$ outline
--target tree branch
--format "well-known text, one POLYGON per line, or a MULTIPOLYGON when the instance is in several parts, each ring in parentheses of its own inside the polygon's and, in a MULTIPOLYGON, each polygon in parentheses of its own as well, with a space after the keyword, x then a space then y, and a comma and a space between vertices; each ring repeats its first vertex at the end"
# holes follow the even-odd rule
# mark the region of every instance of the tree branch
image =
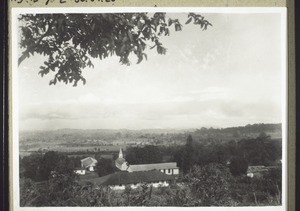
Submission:
POLYGON ((18 66, 23 62, 32 50, 33 50, 39 45, 43 38, 47 36, 51 30, 53 25, 54 21, 53 21, 49 23, 49 25, 48 29, 38 40, 35 44, 28 47, 22 54, 23 55, 19 57, 18 62, 18 66))

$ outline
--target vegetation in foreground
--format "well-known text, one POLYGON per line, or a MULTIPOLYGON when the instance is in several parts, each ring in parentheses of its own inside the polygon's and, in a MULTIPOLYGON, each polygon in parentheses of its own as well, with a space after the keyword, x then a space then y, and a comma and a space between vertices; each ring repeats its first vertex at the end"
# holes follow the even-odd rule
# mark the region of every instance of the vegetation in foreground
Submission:
POLYGON ((265 175, 261 178, 251 178, 244 176, 233 177, 226 166, 212 163, 205 166, 194 166, 191 172, 184 177, 180 183, 172 184, 168 187, 153 188, 143 184, 139 189, 133 189, 126 187, 125 191, 113 191, 106 187, 101 187, 92 184, 80 185, 76 182, 76 177, 61 174, 41 183, 36 183, 27 178, 22 178, 20 182, 21 195, 20 205, 23 206, 115 206, 250 206, 281 205, 281 190, 280 186, 281 180, 280 176, 281 174, 279 170, 265 175))

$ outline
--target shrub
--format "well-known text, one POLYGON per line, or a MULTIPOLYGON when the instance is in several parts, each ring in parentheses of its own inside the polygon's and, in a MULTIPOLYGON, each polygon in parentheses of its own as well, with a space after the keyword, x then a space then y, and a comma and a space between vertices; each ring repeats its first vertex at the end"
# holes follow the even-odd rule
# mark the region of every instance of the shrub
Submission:
POLYGON ((231 159, 229 169, 230 167, 230 173, 231 171, 232 175, 236 176, 241 175, 245 175, 247 174, 248 164, 247 160, 245 158, 237 156, 238 157, 234 157, 231 159))
POLYGON ((185 178, 187 183, 197 200, 200 200, 199 205, 202 206, 227 206, 232 205, 233 201, 230 195, 230 187, 231 175, 227 167, 221 164, 216 164, 212 163, 204 166, 194 166, 191 172, 185 178))

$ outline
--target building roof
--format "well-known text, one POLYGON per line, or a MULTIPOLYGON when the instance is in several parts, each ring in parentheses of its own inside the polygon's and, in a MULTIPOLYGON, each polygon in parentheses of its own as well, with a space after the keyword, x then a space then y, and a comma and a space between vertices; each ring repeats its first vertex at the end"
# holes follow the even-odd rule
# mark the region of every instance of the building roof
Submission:
POLYGON ((125 162, 126 162, 124 158, 118 158, 114 161, 117 163, 120 165, 121 165, 125 162))
POLYGON ((85 170, 85 168, 81 167, 75 167, 75 170, 85 170))
POLYGON ((111 185, 125 185, 129 184, 146 183, 164 181, 169 181, 174 180, 174 176, 167 175, 157 170, 153 170, 151 171, 143 171, 133 172, 121 171, 101 177, 89 180, 91 182, 95 183, 99 185, 106 185, 104 186, 111 185))
POLYGON ((86 168, 91 166, 95 166, 97 164, 97 160, 91 157, 88 157, 81 160, 81 162, 83 167, 86 168))
POLYGON ((252 173, 265 171, 269 170, 264 166, 249 166, 247 171, 248 173, 252 173))
POLYGON ((153 170, 157 169, 155 170, 166 169, 177 169, 178 167, 177 168, 177 163, 175 162, 172 162, 168 163, 163 163, 147 164, 131 165, 130 166, 131 171, 135 172, 138 171, 146 171, 153 170))
POLYGON ((281 167, 279 166, 265 166, 259 165, 261 166, 249 166, 247 172, 247 173, 251 173, 262 172, 268 171, 272 169, 278 169, 281 167))

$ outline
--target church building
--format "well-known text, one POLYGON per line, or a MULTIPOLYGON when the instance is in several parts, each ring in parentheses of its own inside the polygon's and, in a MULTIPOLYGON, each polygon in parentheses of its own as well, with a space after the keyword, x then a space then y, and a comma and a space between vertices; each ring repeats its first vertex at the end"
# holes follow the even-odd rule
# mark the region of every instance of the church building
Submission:
POLYGON ((146 171, 157 170, 168 175, 178 175, 179 173, 179 169, 176 162, 160 163, 148 164, 144 164, 130 165, 124 158, 123 154, 122 149, 120 149, 118 158, 116 159, 115 164, 118 169, 122 171, 133 172, 146 171))
POLYGON ((115 160, 115 165, 119 170, 123 171, 127 171, 129 167, 129 165, 126 161, 123 156, 122 150, 120 149, 118 158, 115 160))

